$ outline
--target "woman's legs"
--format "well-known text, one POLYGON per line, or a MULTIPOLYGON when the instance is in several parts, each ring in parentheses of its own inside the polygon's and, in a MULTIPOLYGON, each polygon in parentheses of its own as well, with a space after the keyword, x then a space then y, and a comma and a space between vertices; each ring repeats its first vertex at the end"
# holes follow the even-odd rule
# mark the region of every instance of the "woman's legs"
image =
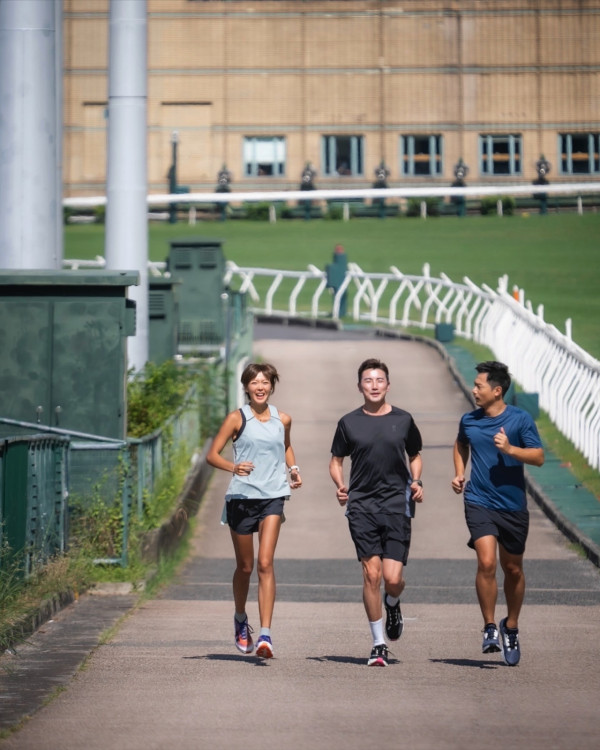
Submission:
POLYGON ((236 567, 233 577, 233 593, 236 613, 241 614, 245 612, 250 580, 254 564, 254 555, 253 534, 239 534, 230 529, 236 560, 236 567))
POLYGON ((274 556, 281 525, 281 515, 269 515, 260 522, 258 534, 259 546, 257 563, 258 581, 258 602, 261 628, 270 628, 275 601, 276 589, 274 570, 274 556))

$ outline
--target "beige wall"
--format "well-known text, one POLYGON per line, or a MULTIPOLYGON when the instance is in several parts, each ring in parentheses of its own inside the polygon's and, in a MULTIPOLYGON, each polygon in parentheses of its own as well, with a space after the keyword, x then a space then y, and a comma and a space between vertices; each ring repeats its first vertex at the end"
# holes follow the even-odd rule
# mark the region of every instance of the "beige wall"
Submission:
MULTIPOLYGON (((172 0, 148 0, 148 163, 151 192, 166 191, 173 130, 178 132, 178 179, 193 190, 213 190, 221 164, 227 163, 238 189, 298 188, 302 167, 309 160, 318 171, 318 187, 371 185, 375 167, 383 157, 390 171, 389 185, 451 183, 454 166, 461 155, 470 167, 469 182, 534 180, 536 162, 542 151, 552 164, 551 180, 571 178, 558 175, 558 132, 600 132, 600 0, 473 0, 469 2, 421 0, 354 2, 291 2, 172 0), (522 177, 481 177, 478 165, 478 135, 486 133, 522 135, 522 177), (444 174, 440 177, 405 177, 400 172, 399 136, 441 133, 444 145, 444 174), (322 135, 363 135, 365 163, 363 176, 325 178, 321 161, 322 135), (282 177, 244 177, 242 156, 244 136, 283 136, 286 140, 286 174, 282 177)), ((109 0, 64 0, 65 122, 64 177, 67 196, 104 193, 109 0)))

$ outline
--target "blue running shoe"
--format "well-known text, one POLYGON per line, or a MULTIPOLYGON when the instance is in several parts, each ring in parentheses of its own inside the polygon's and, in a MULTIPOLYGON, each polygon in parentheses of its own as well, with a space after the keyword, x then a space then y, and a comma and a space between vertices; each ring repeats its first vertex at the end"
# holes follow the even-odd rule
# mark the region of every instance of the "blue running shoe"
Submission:
POLYGON ((261 635, 258 640, 256 646, 256 655, 263 658, 273 658, 274 652, 272 642, 270 637, 266 635, 261 635))
POLYGON ((253 630, 249 624, 247 617, 241 624, 234 616, 235 638, 235 644, 239 651, 245 654, 248 654, 252 652, 254 647, 253 643, 252 634, 253 630))
POLYGON ((483 654, 498 652, 501 650, 500 645, 498 627, 493 623, 489 623, 484 627, 483 632, 482 652, 483 654))
POLYGON ((506 626, 506 617, 500 623, 499 627, 504 661, 509 666, 515 666, 519 663, 520 657, 520 650, 518 633, 518 629, 508 629, 506 626))

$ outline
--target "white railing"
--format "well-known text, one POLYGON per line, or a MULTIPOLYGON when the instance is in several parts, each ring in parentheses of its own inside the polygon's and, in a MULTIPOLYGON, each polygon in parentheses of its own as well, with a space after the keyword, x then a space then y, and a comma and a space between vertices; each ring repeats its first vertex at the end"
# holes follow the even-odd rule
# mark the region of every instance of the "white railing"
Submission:
MULTIPOLYGON (((424 265, 422 275, 406 275, 394 266, 386 273, 365 273, 356 263, 350 263, 342 283, 337 290, 328 289, 327 272, 311 265, 304 271, 296 271, 238 266, 229 260, 226 265, 225 285, 248 293, 252 313, 274 317, 340 320, 344 313, 354 321, 386 326, 432 330, 439 324, 452 324, 455 334, 489 347, 496 357, 507 364, 515 378, 526 391, 538 393, 539 403, 562 433, 579 449, 594 469, 600 469, 600 363, 571 340, 571 320, 566 321, 566 334, 544 321, 542 305, 534 311, 522 292, 508 293, 508 276, 500 277, 496 291, 487 286, 479 287, 466 277, 458 284, 442 273, 439 277, 431 277, 429 265, 424 265)), ((104 259, 100 257, 93 261, 65 261, 65 267, 103 267, 104 259)), ((151 263, 148 268, 153 275, 159 275, 165 271, 165 263, 151 263)))
POLYGON ((566 322, 566 335, 544 321, 542 305, 535 313, 521 291, 517 294, 508 292, 508 276, 500 278, 496 291, 487 286, 479 287, 465 277, 462 283, 456 283, 442 273, 439 278, 431 277, 427 263, 421 276, 406 275, 393 266, 388 273, 367 273, 351 262, 342 284, 335 292, 327 287, 327 273, 313 266, 302 272, 237 266, 230 260, 227 264, 226 283, 249 293, 254 313, 267 316, 325 318, 340 320, 340 310, 347 305, 347 315, 354 321, 397 327, 413 327, 431 330, 441 323, 452 324, 456 335, 473 340, 490 348, 496 357, 508 365, 514 377, 526 391, 538 393, 540 405, 560 430, 583 454, 594 469, 600 469, 600 362, 572 341, 570 320, 566 322))

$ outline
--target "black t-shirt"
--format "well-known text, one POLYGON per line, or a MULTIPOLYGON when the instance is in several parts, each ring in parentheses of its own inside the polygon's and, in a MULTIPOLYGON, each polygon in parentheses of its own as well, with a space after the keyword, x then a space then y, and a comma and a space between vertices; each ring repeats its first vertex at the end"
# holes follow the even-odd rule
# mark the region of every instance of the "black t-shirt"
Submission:
POLYGON ((414 502, 409 500, 408 482, 410 478, 405 454, 413 457, 422 450, 422 437, 411 415, 402 409, 392 406, 388 415, 370 416, 360 407, 342 417, 338 423, 331 450, 332 455, 336 457, 351 456, 348 510, 377 513, 402 513, 412 517, 414 513, 414 502))

